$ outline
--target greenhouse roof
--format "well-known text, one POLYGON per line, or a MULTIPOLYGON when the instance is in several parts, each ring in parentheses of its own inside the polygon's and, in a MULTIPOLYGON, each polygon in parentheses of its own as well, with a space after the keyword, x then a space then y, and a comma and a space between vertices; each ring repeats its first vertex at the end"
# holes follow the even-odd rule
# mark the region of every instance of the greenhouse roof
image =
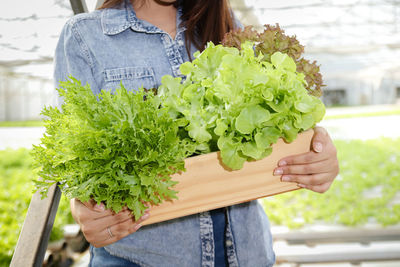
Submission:
MULTIPOLYGON (((273 24, 278 23, 290 34, 295 34, 306 47, 307 57, 318 60, 325 73, 345 72, 376 65, 382 66, 386 69, 399 69, 399 63, 394 60, 400 58, 400 2, 393 0, 374 1, 370 0, 305 0, 300 2, 293 0, 270 1, 258 0, 230 0, 237 16, 245 25, 250 24, 262 28, 261 24, 273 24)), ((66 20, 73 15, 69 2, 65 0, 49 0, 33 1, 16 0, 12 1, 3 1, 0 5, 0 66, 7 67, 14 71, 51 79, 52 67, 52 57, 59 34, 66 20)), ((93 10, 97 0, 85 0, 89 10, 93 10)))

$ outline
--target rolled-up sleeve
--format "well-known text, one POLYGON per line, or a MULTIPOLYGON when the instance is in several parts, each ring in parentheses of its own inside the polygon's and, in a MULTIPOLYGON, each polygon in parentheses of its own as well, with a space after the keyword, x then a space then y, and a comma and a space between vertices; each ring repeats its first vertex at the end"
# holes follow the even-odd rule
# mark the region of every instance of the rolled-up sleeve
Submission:
POLYGON ((93 65, 94 63, 89 50, 76 25, 69 21, 65 25, 62 31, 56 48, 54 60, 54 84, 57 89, 60 81, 66 81, 70 75, 81 81, 84 86, 86 83, 90 84, 92 91, 96 94, 100 92, 99 86, 94 78, 93 71, 93 65))

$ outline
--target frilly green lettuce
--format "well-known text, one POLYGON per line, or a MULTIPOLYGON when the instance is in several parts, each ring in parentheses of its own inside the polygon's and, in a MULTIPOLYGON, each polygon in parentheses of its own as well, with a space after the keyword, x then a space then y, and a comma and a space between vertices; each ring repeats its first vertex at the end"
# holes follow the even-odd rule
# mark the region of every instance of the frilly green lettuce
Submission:
POLYGON ((131 92, 122 87, 116 90, 114 94, 104 90, 97 96, 93 94, 89 86, 82 86, 80 82, 72 77, 69 81, 63 82, 58 90, 64 101, 60 109, 53 107, 47 107, 41 113, 47 117, 45 122, 46 132, 41 140, 41 144, 34 147, 32 154, 41 179, 36 181, 36 188, 45 196, 49 186, 57 182, 68 198, 77 198, 84 202, 94 199, 97 203, 104 202, 107 208, 117 212, 126 206, 132 211, 136 219, 140 218, 146 209, 146 203, 159 204, 164 200, 176 197, 176 192, 171 189, 176 183, 169 177, 175 173, 184 170, 184 159, 194 152, 192 141, 180 136, 180 128, 177 120, 172 119, 165 108, 161 106, 161 98, 140 88, 137 92, 131 92))

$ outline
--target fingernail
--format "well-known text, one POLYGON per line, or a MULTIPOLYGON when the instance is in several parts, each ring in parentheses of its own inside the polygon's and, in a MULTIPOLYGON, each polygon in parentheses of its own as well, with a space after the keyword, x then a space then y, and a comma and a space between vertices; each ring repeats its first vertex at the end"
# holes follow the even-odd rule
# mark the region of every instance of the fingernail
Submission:
POLYGON ((315 152, 322 152, 323 147, 322 144, 323 143, 317 142, 315 143, 314 144, 314 148, 315 152))
POLYGON ((282 181, 287 182, 289 182, 291 180, 289 176, 283 176, 282 179, 282 181))
POLYGON ((143 220, 147 219, 150 215, 147 213, 146 213, 139 219, 143 220))
POLYGON ((274 175, 282 175, 283 173, 283 169, 279 168, 277 168, 276 170, 275 168, 274 175))
POLYGON ((307 185, 301 184, 296 184, 300 187, 305 188, 306 186, 307 185))
POLYGON ((104 205, 102 202, 101 204, 97 204, 93 207, 97 210, 100 211, 104 211, 105 209, 104 205))
POLYGON ((143 224, 138 224, 135 226, 135 230, 138 230, 142 225, 143 224))
POLYGON ((279 166, 286 166, 287 164, 288 163, 284 160, 283 160, 279 162, 278 165, 279 166))

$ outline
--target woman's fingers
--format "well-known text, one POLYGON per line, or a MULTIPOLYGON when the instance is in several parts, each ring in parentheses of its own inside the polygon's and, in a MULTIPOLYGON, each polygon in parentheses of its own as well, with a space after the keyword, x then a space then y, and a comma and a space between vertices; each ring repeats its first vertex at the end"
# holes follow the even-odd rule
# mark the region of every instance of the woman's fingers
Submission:
POLYGON ((328 132, 323 128, 318 126, 317 125, 314 129, 314 133, 311 144, 311 149, 317 153, 319 153, 323 151, 327 143, 328 139, 330 139, 328 132))
POLYGON ((136 231, 140 228, 141 222, 149 217, 149 211, 146 211, 144 216, 135 222, 132 213, 126 206, 120 212, 116 213, 110 210, 105 209, 104 204, 98 204, 93 200, 83 203, 77 199, 72 199, 70 203, 71 205, 71 211, 74 218, 80 226, 83 233, 88 242, 89 242, 96 247, 101 247, 113 243, 130 234, 136 231))
MULTIPOLYGON (((130 226, 125 231, 123 234, 121 234, 110 236, 107 230, 103 231, 105 236, 107 236, 105 239, 97 242, 90 242, 93 246, 99 248, 99 247, 103 247, 113 243, 137 231, 142 226, 139 224, 130 222, 130 226)), ((116 227, 110 227, 110 232, 114 231, 112 229, 116 227)))
POLYGON ((283 158, 278 162, 278 166, 294 165, 299 164, 307 164, 321 161, 331 159, 336 157, 336 149, 333 144, 331 139, 325 129, 321 127, 315 127, 314 131, 314 135, 312 139, 310 151, 301 154, 290 156, 283 158))
POLYGON ((128 219, 133 219, 133 215, 131 211, 129 210, 124 210, 114 214, 103 216, 105 217, 99 217, 93 220, 93 223, 99 224, 106 225, 106 226, 111 225, 124 221, 128 219))
POLYGON ((108 226, 101 230, 99 234, 95 236, 95 239, 90 242, 96 247, 102 247, 108 245, 117 241, 137 231, 142 225, 141 223, 145 220, 149 218, 149 213, 147 212, 137 221, 135 221, 131 218, 128 219, 110 226, 108 226))
POLYGON ((128 220, 133 221, 130 211, 122 211, 118 213, 103 214, 105 216, 95 218, 91 218, 90 215, 94 213, 90 212, 87 214, 82 214, 81 217, 81 229, 86 238, 90 243, 100 240, 102 240, 99 234, 100 233, 109 226, 117 224, 128 220), (87 217, 88 219, 83 218, 82 217, 87 217))
POLYGON ((310 151, 305 153, 291 156, 283 158, 278 162, 278 166, 282 166, 298 164, 304 164, 322 161, 322 160, 326 160, 329 158, 329 154, 325 153, 320 154, 313 151, 310 151))
POLYGON ((133 219, 129 219, 110 226, 104 228, 103 234, 104 233, 106 233, 105 238, 106 239, 110 239, 113 237, 117 237, 119 239, 118 240, 137 230, 142 226, 141 223, 148 218, 149 218, 149 213, 145 213, 139 220, 135 221, 133 219), (109 232, 107 229, 108 227, 110 230, 109 232), (111 231, 112 236, 110 234, 111 231))
POLYGON ((339 171, 339 167, 336 149, 329 135, 325 129, 320 127, 315 127, 314 134, 310 147, 310 151, 302 154, 290 156, 283 158, 278 162, 278 166, 274 171, 274 175, 278 176, 282 175, 281 180, 287 182, 292 182, 296 183, 300 186, 320 193, 324 192, 329 188, 339 171))
POLYGON ((334 169, 333 168, 329 161, 325 160, 324 161, 320 161, 318 162, 305 164, 295 165, 290 165, 279 167, 274 170, 274 175, 296 174, 316 174, 324 172, 329 172, 334 169))
POLYGON ((330 187, 333 181, 318 185, 310 185, 298 184, 299 186, 318 193, 323 193, 327 191, 330 187))
POLYGON ((98 204, 95 200, 91 199, 89 201, 85 202, 80 202, 84 205, 89 209, 95 211, 100 212, 105 211, 105 205, 102 203, 98 204))
POLYGON ((293 182, 302 185, 309 185, 314 186, 319 185, 330 182, 331 181, 330 174, 328 173, 320 173, 322 174, 302 175, 292 175, 294 174, 288 175, 283 175, 281 179, 282 181, 287 182, 293 182))
POLYGON ((98 219, 89 221, 81 225, 81 229, 87 240, 91 244, 96 247, 101 247, 115 242, 132 233, 136 231, 140 228, 142 222, 150 216, 148 210, 138 221, 134 221, 131 211, 124 210, 116 214, 112 214, 98 219))
POLYGON ((71 210, 73 214, 72 214, 75 219, 79 224, 99 218, 107 216, 114 214, 111 210, 105 210, 107 209, 102 210, 98 208, 96 208, 96 204, 94 204, 95 202, 90 201, 84 203, 75 198, 75 199, 71 200, 71 210))

